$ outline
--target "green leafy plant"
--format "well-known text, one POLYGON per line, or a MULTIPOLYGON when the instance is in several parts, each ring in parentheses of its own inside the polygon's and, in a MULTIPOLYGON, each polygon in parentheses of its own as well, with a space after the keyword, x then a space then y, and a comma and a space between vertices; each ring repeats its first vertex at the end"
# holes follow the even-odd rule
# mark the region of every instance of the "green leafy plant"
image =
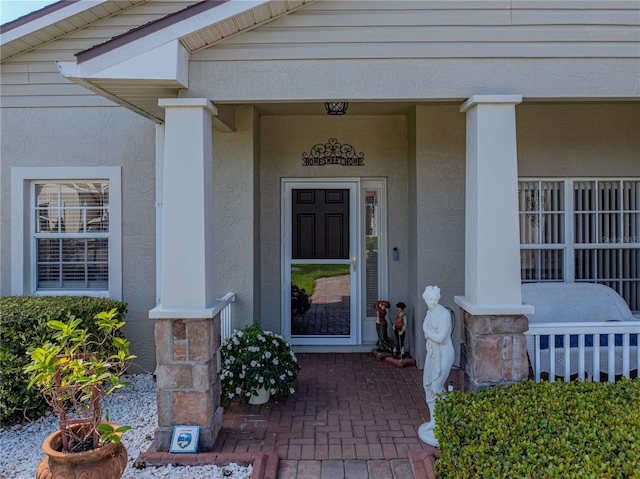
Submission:
POLYGON ((132 427, 128 425, 121 426, 117 427, 110 422, 109 413, 107 409, 105 412, 105 422, 101 422, 96 426, 96 430, 100 433, 99 442, 103 444, 111 442, 116 443, 120 443, 122 434, 127 431, 132 429, 132 427))
POLYGON ((23 370, 30 360, 27 352, 42 344, 52 340, 54 332, 46 324, 48 320, 66 321, 69 313, 82 320, 82 327, 91 332, 97 332, 97 324, 93 318, 98 313, 116 308, 121 318, 125 316, 127 309, 127 303, 111 299, 83 296, 9 296, 0 298, 0 423, 7 425, 33 420, 47 413, 50 409, 43 397, 36 389, 26 389, 29 381, 23 370))
POLYGON ((442 397, 435 409, 436 423, 435 435, 439 442, 440 458, 435 465, 442 478, 573 478, 640 478, 640 381, 624 379, 615 383, 560 382, 526 382, 482 390, 476 393, 455 392, 442 397))
POLYGON ((260 388, 268 389, 273 396, 286 397, 295 392, 292 384, 296 379, 300 367, 289 343, 281 336, 271 332, 265 332, 257 323, 246 328, 234 331, 233 335, 225 340, 221 347, 222 366, 221 379, 223 400, 229 405, 234 398, 243 397, 247 402, 251 396, 256 395, 260 388))
POLYGON ((103 397, 130 383, 119 379, 134 356, 129 353, 129 341, 116 333, 126 324, 119 317, 118 312, 115 308, 107 312, 103 311, 95 316, 97 330, 94 334, 81 326, 81 320, 70 314, 67 321, 51 320, 46 323, 53 332, 53 339, 29 351, 31 362, 24 368, 30 379, 27 388, 36 388, 59 417, 64 452, 75 452, 99 447, 103 443, 126 431, 129 427, 118 428, 99 426, 102 421, 101 402, 103 397), (74 428, 75 424, 83 424, 83 428, 74 428))

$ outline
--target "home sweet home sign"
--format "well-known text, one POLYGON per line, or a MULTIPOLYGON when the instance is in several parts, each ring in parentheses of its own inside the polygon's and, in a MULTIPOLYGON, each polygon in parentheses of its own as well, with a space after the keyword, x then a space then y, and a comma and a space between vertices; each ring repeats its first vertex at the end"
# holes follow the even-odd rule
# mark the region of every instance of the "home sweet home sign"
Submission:
POLYGON ((302 152, 302 166, 308 166, 312 167, 329 165, 350 166, 364 166, 364 152, 356 153, 354 146, 347 144, 342 144, 335 138, 330 138, 327 143, 314 145, 309 152, 302 152))

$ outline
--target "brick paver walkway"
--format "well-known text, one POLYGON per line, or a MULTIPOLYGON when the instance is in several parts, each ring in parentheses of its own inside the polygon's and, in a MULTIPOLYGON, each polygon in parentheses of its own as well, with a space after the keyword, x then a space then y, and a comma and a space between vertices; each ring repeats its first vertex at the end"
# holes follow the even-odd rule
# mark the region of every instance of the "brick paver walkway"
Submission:
POLYGON ((318 278, 315 282, 314 292, 310 299, 310 309, 304 316, 295 318, 292 325, 292 333, 298 335, 349 335, 350 287, 350 279, 349 274, 324 278, 318 278))
POLYGON ((298 353, 301 370, 295 383, 296 393, 284 401, 272 401, 259 407, 236 401, 225 410, 222 429, 214 447, 215 452, 238 453, 276 451, 280 458, 278 479, 377 479, 413 479, 408 456, 409 450, 420 450, 428 447, 420 441, 416 429, 429 418, 422 385, 422 371, 414 367, 398 369, 383 361, 378 361, 369 353, 298 353))

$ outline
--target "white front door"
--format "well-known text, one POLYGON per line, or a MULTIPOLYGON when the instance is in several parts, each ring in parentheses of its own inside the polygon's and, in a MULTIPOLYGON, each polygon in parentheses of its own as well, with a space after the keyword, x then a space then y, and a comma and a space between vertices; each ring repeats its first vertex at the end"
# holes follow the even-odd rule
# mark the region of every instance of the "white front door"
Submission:
POLYGON ((360 214, 360 181, 352 179, 331 179, 325 180, 312 179, 308 180, 283 180, 282 232, 283 258, 283 293, 282 304, 284 337, 294 345, 350 345, 359 343, 361 334, 360 255, 361 251, 360 214))

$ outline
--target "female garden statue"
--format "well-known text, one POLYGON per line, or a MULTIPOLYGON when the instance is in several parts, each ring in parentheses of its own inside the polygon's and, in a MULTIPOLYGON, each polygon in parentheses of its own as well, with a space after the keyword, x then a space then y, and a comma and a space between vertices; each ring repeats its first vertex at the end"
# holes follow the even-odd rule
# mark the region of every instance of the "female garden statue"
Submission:
POLYGON ((435 418, 434 414, 437 395, 443 391, 446 380, 453 365, 455 353, 451 337, 453 327, 451 315, 448 309, 439 304, 440 296, 440 289, 436 286, 427 286, 423 294, 423 298, 427 305, 428 311, 423 323, 423 327, 426 343, 426 353, 423 376, 423 384, 430 417, 429 421, 419 427, 419 437, 425 442, 437 447, 438 443, 432 433, 435 426, 435 418))

